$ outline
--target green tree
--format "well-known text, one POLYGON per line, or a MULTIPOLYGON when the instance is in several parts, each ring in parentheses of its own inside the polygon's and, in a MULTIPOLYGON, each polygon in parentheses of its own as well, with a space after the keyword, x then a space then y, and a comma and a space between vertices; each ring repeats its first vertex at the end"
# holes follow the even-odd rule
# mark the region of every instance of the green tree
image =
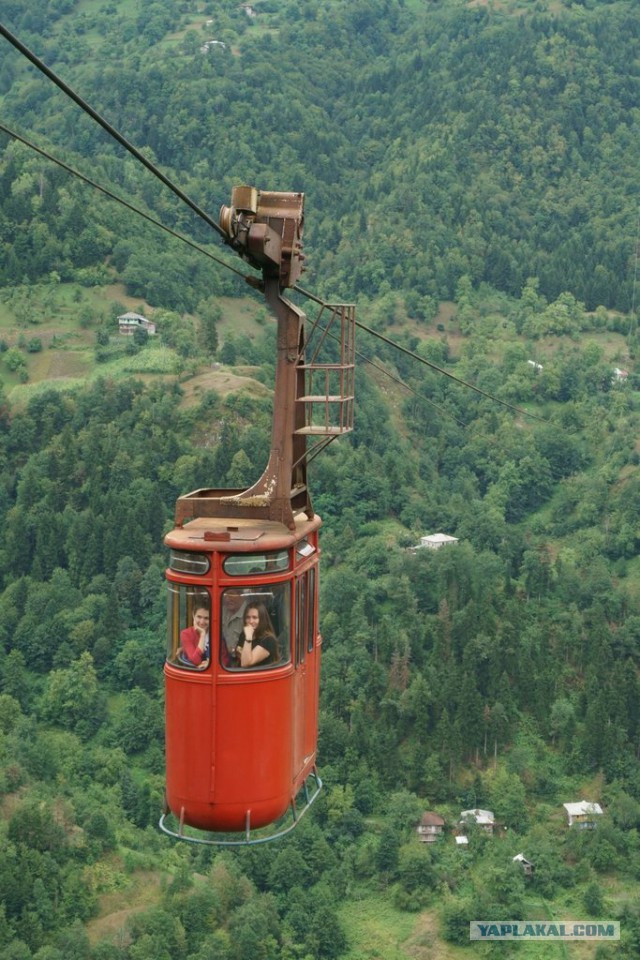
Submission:
POLYGON ((138 326, 134 331, 132 340, 136 347, 141 348, 146 346, 149 340, 149 332, 143 327, 138 326))
POLYGON ((163 717, 161 705, 141 689, 135 687, 126 697, 122 707, 114 721, 114 739, 116 744, 128 754, 137 753, 145 749, 151 744, 161 741, 163 730, 163 717))
POLYGON ((519 777, 509 773, 503 768, 499 768, 491 782, 489 796, 492 809, 495 813, 497 819, 508 827, 520 833, 526 832, 530 821, 527 803, 527 795, 524 785, 519 777))
POLYGON ((277 956, 278 943, 280 936, 280 929, 275 902, 271 894, 254 895, 248 902, 233 911, 229 921, 229 931, 237 960, 271 960, 277 956))
POLYGON ((218 349, 218 325, 222 319, 222 310, 219 304, 215 298, 208 298, 198 304, 197 311, 200 321, 199 342, 200 348, 205 355, 214 356, 218 349))
POLYGON ((401 843, 401 839, 398 830, 393 826, 387 826, 383 830, 380 836, 376 857, 376 866, 379 872, 388 878, 393 878, 398 868, 401 843))
POLYGON ((10 372, 18 372, 26 369, 26 359, 22 351, 15 347, 10 347, 4 355, 4 362, 10 372))
POLYGON ((43 719, 51 723, 73 730, 85 738, 93 734, 104 718, 106 711, 106 702, 104 693, 99 686, 92 655, 86 652, 67 669, 54 670, 47 679, 44 692, 40 704, 40 711, 43 719))
POLYGON ((241 488, 248 487, 253 479, 256 479, 256 471, 245 451, 241 449, 234 454, 232 459, 230 468, 225 479, 229 487, 234 488, 241 488))
POLYGON ((339 919, 336 909, 327 904, 323 904, 313 913, 305 940, 311 955, 330 960, 335 960, 343 954, 347 946, 347 939, 339 919))
POLYGON ((476 917, 477 911, 474 901, 469 898, 455 897, 449 897, 445 900, 442 910, 442 931, 444 939, 452 943, 463 945, 469 943, 469 917, 476 917))
POLYGON ((597 919, 602 917, 605 911, 605 906, 604 899, 601 887, 598 883, 592 882, 586 888, 583 894, 582 900, 584 907, 590 918, 597 919))
POLYGON ((64 829, 54 818, 54 811, 50 805, 33 801, 27 801, 18 806, 11 817, 7 833, 9 840, 40 852, 50 852, 58 855, 61 859, 68 846, 64 829))
POLYGON ((436 885, 437 875, 432 856, 427 844, 415 845, 413 843, 401 849, 398 867, 398 879, 404 888, 416 901, 416 909, 425 904, 436 885))

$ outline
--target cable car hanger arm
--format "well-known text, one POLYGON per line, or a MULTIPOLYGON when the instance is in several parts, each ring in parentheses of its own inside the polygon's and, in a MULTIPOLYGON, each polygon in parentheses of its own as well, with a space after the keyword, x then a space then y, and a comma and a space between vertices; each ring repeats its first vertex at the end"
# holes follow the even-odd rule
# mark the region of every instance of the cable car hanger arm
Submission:
MULTIPOLYGON (((331 313, 330 324, 338 317, 340 324, 340 358, 336 363, 320 364, 314 355, 309 363, 305 359, 305 314, 284 295, 284 290, 295 285, 304 268, 302 241, 304 218, 304 193, 263 191, 249 186, 238 186, 233 189, 231 206, 222 206, 219 223, 228 236, 228 242, 240 256, 262 272, 262 286, 267 303, 277 319, 276 367, 271 446, 268 464, 259 480, 245 491, 198 490, 177 499, 175 520, 178 526, 197 517, 225 517, 275 520, 294 530, 297 516, 314 517, 306 474, 309 452, 306 445, 307 437, 331 438, 353 430, 355 351, 355 307, 347 305, 327 305, 331 313), (313 389, 314 377, 321 379, 321 388, 313 389)), ((311 449, 314 456, 325 443, 311 449)))

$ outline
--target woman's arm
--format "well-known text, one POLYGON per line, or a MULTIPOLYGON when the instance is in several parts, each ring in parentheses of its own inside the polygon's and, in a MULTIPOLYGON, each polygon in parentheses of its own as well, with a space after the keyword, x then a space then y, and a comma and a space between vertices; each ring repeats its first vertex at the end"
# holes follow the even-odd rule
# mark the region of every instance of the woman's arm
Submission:
POLYGON ((182 631, 181 636, 181 644, 183 652, 189 661, 195 666, 204 666, 208 665, 208 659, 204 659, 204 650, 206 638, 206 633, 198 630, 192 627, 182 631))
POLYGON ((266 641, 267 637, 262 640, 255 641, 246 637, 241 641, 240 656, 240 665, 243 667, 251 667, 259 664, 270 657, 271 651, 266 647, 262 645, 263 640, 266 641))

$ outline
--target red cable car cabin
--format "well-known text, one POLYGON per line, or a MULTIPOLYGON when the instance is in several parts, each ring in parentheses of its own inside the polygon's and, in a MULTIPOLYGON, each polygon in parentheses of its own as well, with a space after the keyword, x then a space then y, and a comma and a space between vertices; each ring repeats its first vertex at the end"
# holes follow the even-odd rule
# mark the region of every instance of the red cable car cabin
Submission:
POLYGON ((271 823, 285 814, 310 775, 315 773, 318 693, 321 643, 317 627, 318 563, 317 532, 321 522, 317 517, 297 523, 295 532, 274 521, 237 521, 230 530, 221 524, 215 531, 207 521, 196 521, 166 538, 171 550, 168 574, 170 609, 166 677, 166 720, 167 804, 181 822, 208 831, 248 831, 271 823), (255 603, 266 609, 276 640, 274 653, 255 666, 242 667, 239 655, 244 613, 255 603), (200 665, 192 663, 181 646, 181 637, 191 626, 196 610, 202 607, 211 611, 208 645, 200 665))
MULTIPOLYGON (((242 831, 250 843, 250 831, 271 824, 291 810, 294 825, 322 787, 315 770, 321 641, 318 629, 318 531, 322 521, 314 514, 306 481, 306 465, 330 440, 353 429, 354 307, 330 305, 324 327, 319 327, 320 313, 306 338, 304 314, 281 294, 284 287, 293 287, 302 269, 303 195, 265 192, 241 186, 234 189, 232 208, 222 207, 220 221, 232 247, 262 272, 261 288, 278 322, 275 392, 270 459, 262 476, 249 490, 199 490, 178 498, 175 529, 164 539, 171 552, 168 566, 169 610, 168 650, 165 667, 166 713, 166 809, 159 826, 170 835, 199 842, 183 832, 184 826, 225 833, 242 831), (327 335, 339 344, 330 363, 316 362, 327 335), (178 820, 175 831, 166 824, 168 813, 178 820), (304 804, 300 813, 295 800, 302 790, 304 804), (307 783, 315 779, 315 793, 310 798, 307 783), (317 439, 310 452, 305 448, 309 436, 317 439)), ((236 843, 242 840, 206 840, 200 842, 236 843)))

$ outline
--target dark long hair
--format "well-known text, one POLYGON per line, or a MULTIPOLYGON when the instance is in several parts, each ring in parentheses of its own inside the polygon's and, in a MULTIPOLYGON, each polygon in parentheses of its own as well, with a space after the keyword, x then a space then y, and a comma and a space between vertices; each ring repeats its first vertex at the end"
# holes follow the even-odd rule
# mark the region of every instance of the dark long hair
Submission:
POLYGON ((267 609, 264 603, 260 601, 253 602, 249 601, 245 609, 243 617, 243 627, 246 622, 246 618, 247 614, 250 609, 256 609, 258 613, 259 619, 258 625, 254 633, 254 642, 260 643, 261 639, 267 636, 273 637, 275 644, 275 661, 280 660, 280 652, 278 639, 269 614, 267 609))

